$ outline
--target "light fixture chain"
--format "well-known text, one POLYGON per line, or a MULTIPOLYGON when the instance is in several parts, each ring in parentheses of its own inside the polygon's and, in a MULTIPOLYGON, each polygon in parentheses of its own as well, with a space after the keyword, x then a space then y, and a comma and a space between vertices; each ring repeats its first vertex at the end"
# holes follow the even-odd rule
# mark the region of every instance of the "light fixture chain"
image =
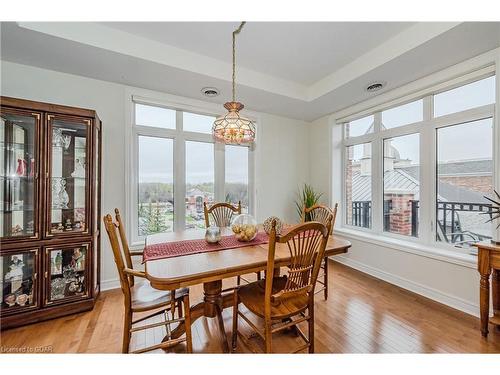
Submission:
POLYGON ((235 91, 236 71, 235 73, 236 67, 236 59, 235 54, 236 56, 236 50, 235 43, 236 35, 239 34, 246 22, 244 20, 237 29, 233 32, 232 37, 232 58, 233 56, 232 63, 232 101, 235 102, 235 91))

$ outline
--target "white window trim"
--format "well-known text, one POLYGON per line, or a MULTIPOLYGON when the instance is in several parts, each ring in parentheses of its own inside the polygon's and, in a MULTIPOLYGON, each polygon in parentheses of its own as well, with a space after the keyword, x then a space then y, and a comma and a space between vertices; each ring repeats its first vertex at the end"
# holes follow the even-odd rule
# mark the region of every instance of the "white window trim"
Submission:
MULTIPOLYGON (((141 248, 144 244, 144 238, 137 235, 138 219, 137 204, 138 188, 138 136, 148 136, 173 139, 174 202, 185 202, 185 164, 185 141, 205 142, 214 144, 214 180, 215 186, 214 197, 215 201, 224 201, 225 193, 225 145, 214 141, 211 134, 192 132, 182 130, 182 112, 187 112, 211 116, 219 116, 223 110, 222 106, 167 94, 156 94, 149 91, 127 89, 125 95, 126 120, 125 143, 125 172, 125 190, 126 202, 125 206, 127 234, 131 241, 131 248, 141 248), (169 129, 139 125, 135 124, 135 103, 167 108, 176 111, 176 129, 169 129), (139 91, 141 95, 136 94, 139 91)), ((255 200, 255 172, 256 144, 258 140, 258 131, 255 142, 251 145, 242 147, 248 147, 248 188, 249 212, 254 216, 256 207, 255 200)), ((177 232, 185 229, 185 204, 174 204, 174 226, 173 230, 177 232)), ((259 127, 260 118, 252 114, 246 113, 259 127)))
MULTIPOLYGON (((382 94, 379 98, 362 103, 333 114, 330 118, 330 129, 341 126, 342 139, 340 142, 332 137, 332 143, 330 160, 331 166, 330 186, 331 192, 330 205, 337 201, 341 206, 341 215, 338 232, 352 238, 377 241, 381 245, 412 252, 416 250, 419 255, 433 253, 433 257, 454 259, 458 258, 460 263, 469 264, 472 256, 464 249, 460 249, 448 244, 435 241, 435 211, 432 207, 436 199, 436 189, 434 185, 436 173, 436 149, 425 145, 435 145, 436 129, 448 126, 491 117, 493 121, 493 182, 498 191, 500 187, 500 174, 497 170, 500 165, 500 131, 497 118, 500 118, 500 76, 496 76, 496 105, 492 104, 434 118, 432 104, 432 95, 493 75, 500 65, 500 48, 458 65, 463 68, 462 74, 457 74, 457 68, 453 67, 407 85, 407 93, 395 98, 393 92, 382 94), (420 133, 421 199, 419 230, 419 238, 400 235, 383 231, 383 211, 381 206, 383 198, 383 184, 379 183, 381 178, 383 159, 381 152, 384 139, 415 133, 420 133), (345 182, 346 147, 372 141, 372 228, 362 228, 346 224, 345 195, 346 180, 345 182), (379 117, 383 110, 399 106, 423 98, 424 106, 424 117, 422 122, 397 127, 378 132, 379 117), (344 123, 367 116, 375 113, 375 132, 356 137, 345 138, 344 123), (341 156, 341 175, 333 176, 333 156, 341 156), (433 77, 440 83, 418 90, 418 82, 427 83, 433 77), (333 178, 340 178, 341 182, 340 190, 334 183, 333 178)), ((403 92, 404 87, 393 91, 403 92)))

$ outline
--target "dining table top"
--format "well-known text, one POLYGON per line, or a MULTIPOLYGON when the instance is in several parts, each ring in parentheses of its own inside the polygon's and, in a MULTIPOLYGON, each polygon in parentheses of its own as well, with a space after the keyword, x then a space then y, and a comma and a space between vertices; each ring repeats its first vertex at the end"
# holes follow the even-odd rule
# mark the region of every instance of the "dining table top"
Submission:
MULTIPOLYGON (((154 288, 158 289, 169 290, 185 287, 250 273, 265 270, 268 258, 268 244, 253 245, 236 248, 199 253, 160 259, 145 261, 145 269, 146 277, 154 288)), ((146 246, 163 243, 204 238, 205 228, 151 235, 146 238, 146 246)), ((346 240, 330 236, 325 251, 325 256, 329 256, 346 253, 351 244, 346 240)), ((290 260, 290 253, 286 244, 276 244, 275 266, 286 266, 290 260)), ((221 235, 227 235, 233 234, 229 228, 223 228, 221 235)))

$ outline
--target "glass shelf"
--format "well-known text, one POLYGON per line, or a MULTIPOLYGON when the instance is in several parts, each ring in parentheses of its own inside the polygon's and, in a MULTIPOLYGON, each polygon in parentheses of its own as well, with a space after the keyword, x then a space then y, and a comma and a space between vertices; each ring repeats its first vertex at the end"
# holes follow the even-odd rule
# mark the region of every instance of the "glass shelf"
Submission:
POLYGON ((0 124, 0 202, 0 237, 4 238, 30 236, 35 235, 35 213, 33 208, 36 204, 37 180, 34 176, 38 173, 36 155, 35 143, 38 142, 36 128, 38 116, 31 114, 22 115, 2 110, 0 124))

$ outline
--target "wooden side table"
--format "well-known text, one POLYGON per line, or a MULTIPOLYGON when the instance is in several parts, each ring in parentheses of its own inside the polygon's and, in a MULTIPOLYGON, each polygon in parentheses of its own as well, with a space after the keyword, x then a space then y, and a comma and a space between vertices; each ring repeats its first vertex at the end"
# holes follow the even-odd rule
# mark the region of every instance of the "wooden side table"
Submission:
POLYGON ((480 285, 480 306, 481 332, 484 337, 487 337, 488 333, 488 322, 500 327, 500 245, 496 245, 490 242, 481 242, 474 245, 478 248, 478 270, 481 276, 480 285), (493 317, 489 318, 490 286, 490 276, 492 273, 492 300, 494 313, 493 317))

